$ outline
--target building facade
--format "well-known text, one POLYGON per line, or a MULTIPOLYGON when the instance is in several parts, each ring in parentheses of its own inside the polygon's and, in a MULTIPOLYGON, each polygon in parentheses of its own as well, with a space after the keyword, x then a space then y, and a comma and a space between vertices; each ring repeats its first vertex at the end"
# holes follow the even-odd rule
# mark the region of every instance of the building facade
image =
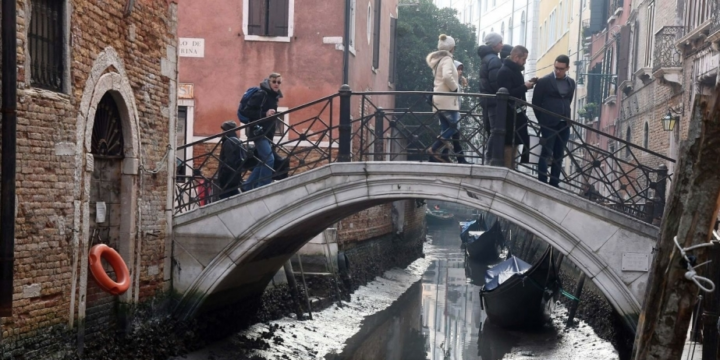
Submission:
POLYGON ((5 353, 21 354, 29 358, 48 358, 66 348, 62 338, 42 338, 53 328, 60 328, 90 341, 94 335, 116 329, 122 314, 117 311, 118 307, 144 301, 169 287, 171 212, 165 211, 172 202, 172 167, 176 98, 177 40, 176 36, 177 6, 173 2, 147 0, 128 4, 122 2, 19 0, 17 6, 17 91, 18 101, 16 197, 17 201, 12 316, 3 318, 1 324, 5 353), (88 268, 88 251, 96 244, 105 244, 117 250, 129 269, 131 283, 127 292, 116 297, 100 289, 88 268))

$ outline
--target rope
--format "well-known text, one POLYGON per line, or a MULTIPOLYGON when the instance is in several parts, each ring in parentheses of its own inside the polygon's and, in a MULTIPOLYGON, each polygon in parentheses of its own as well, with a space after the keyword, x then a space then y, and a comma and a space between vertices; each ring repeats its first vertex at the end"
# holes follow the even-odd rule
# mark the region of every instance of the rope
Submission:
POLYGON ((685 274, 685 278, 693 282, 703 291, 709 293, 715 291, 715 285, 713 281, 705 277, 699 276, 695 270, 696 269, 711 262, 712 260, 707 261, 693 267, 688 257, 686 252, 703 247, 709 247, 714 245, 720 243, 720 236, 717 232, 713 230, 713 239, 708 243, 700 244, 684 248, 680 246, 676 235, 673 239, 675 244, 684 260, 686 261, 686 267, 688 271, 685 274))

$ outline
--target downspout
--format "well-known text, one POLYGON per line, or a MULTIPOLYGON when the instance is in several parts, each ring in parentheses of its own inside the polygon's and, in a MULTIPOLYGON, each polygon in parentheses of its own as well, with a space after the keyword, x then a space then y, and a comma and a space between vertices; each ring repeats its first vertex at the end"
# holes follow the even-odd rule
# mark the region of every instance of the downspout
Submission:
MULTIPOLYGON (((576 80, 579 80, 581 75, 580 56, 581 49, 583 39, 582 26, 583 1, 587 0, 580 0, 580 3, 578 13, 578 43, 576 51, 576 59, 575 63, 576 71, 576 80)), ((578 110, 578 97, 575 93, 574 100, 574 106, 573 104, 574 110, 573 115, 576 115, 578 110)))
POLYGON ((0 197, 2 201, 0 205, 0 317, 12 317, 13 291, 14 242, 15 234, 16 186, 15 180, 16 174, 16 137, 17 115, 17 54, 15 50, 17 45, 16 30, 17 26, 16 17, 16 1, 2 1, 2 49, 14 49, 10 51, 2 51, 2 107, 0 111, 2 115, 2 130, 0 190, 0 197))
POLYGON ((344 25, 343 48, 343 83, 348 85, 349 79, 349 47, 350 25, 350 21, 351 13, 350 9, 352 0, 345 0, 345 21, 344 25))

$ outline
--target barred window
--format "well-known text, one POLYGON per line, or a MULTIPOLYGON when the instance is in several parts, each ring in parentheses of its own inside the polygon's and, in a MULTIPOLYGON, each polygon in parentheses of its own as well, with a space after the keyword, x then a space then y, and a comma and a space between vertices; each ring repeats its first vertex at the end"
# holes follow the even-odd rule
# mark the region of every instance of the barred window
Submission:
POLYGON ((31 86, 56 91, 62 91, 64 79, 63 32, 63 15, 64 1, 50 0, 33 0, 32 5, 31 19, 28 32, 29 44, 29 51, 31 66, 31 86))

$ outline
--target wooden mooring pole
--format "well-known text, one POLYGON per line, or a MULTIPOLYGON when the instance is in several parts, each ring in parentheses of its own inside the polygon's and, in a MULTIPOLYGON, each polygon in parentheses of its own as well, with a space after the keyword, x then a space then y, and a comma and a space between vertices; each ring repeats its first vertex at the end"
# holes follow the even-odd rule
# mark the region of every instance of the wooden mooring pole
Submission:
POLYGON ((283 266, 288 283, 289 287, 291 288, 291 292, 296 310, 297 318, 298 320, 302 320, 304 318, 304 314, 301 308, 299 298, 300 298, 296 280, 293 273, 291 261, 289 259, 283 266))
POLYGON ((581 273, 580 277, 576 285, 575 290, 573 295, 576 299, 572 299, 572 304, 569 311, 566 326, 569 327, 573 326, 574 317, 575 317, 577 309, 578 308, 581 295, 586 277, 585 273, 581 273))
MULTIPOLYGON (((698 286, 686 278, 687 268, 681 261, 682 257, 674 239, 683 248, 706 243, 710 240, 711 231, 717 217, 720 191, 720 147, 717 142, 720 137, 720 92, 716 91, 713 97, 698 95, 690 114, 688 137, 675 170, 675 176, 664 214, 656 253, 649 276, 643 309, 639 319, 633 352, 634 360, 673 360, 681 358, 686 340, 690 319, 697 300, 698 286)), ((696 256, 698 265, 706 260, 709 248, 703 247, 690 251, 689 255, 696 256)), ((697 269, 702 273, 708 270, 706 266, 697 269)))

